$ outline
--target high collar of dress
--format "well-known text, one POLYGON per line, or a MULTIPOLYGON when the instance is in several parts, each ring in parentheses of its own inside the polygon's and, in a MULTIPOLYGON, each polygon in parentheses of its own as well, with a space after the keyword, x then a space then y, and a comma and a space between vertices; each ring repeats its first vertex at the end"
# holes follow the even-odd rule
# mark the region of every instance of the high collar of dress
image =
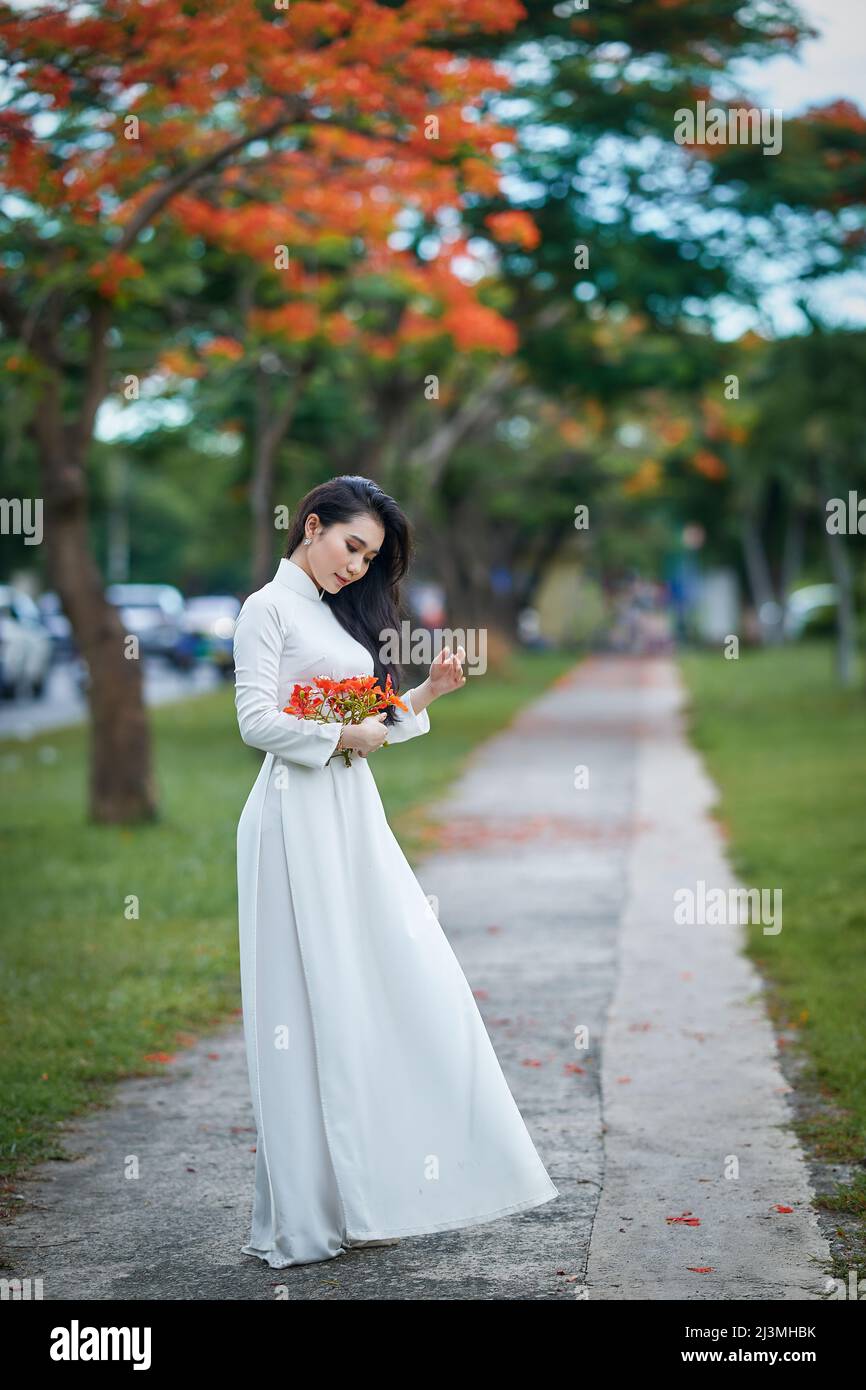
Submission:
POLYGON ((284 557, 280 562, 276 573, 274 577, 275 581, 314 601, 321 601, 322 593, 312 578, 293 561, 284 557))

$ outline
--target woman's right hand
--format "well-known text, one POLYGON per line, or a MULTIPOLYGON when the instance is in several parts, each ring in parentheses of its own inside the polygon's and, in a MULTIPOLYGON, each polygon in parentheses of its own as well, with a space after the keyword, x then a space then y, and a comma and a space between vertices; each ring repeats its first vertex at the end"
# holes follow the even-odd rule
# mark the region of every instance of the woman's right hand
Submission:
POLYGON ((344 725, 343 738, 343 745, 358 752, 360 756, 366 757, 370 752, 379 749, 384 743, 388 734, 388 729, 384 722, 387 714, 383 713, 368 716, 359 723, 352 723, 344 725))

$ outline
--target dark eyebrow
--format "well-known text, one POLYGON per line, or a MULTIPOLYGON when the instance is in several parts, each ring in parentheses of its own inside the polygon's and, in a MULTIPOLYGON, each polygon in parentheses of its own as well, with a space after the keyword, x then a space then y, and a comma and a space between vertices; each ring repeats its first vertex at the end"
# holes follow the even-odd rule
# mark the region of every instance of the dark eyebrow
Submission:
MULTIPOLYGON (((365 547, 364 539, 356 535, 350 535, 349 538, 354 539, 359 542, 362 547, 365 547)), ((374 550, 373 554, 377 555, 380 553, 379 550, 374 550)))

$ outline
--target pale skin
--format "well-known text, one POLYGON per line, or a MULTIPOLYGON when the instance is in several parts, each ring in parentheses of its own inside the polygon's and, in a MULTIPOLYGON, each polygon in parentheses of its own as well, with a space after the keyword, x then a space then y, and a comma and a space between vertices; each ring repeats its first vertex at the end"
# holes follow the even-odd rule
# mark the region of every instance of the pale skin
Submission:
MULTIPOLYGON (((309 538, 310 544, 300 544, 289 558, 315 582, 320 591, 336 593, 348 584, 362 582, 371 564, 375 562, 385 535, 382 525, 365 511, 343 523, 336 523, 325 530, 317 514, 311 513, 305 522, 305 539, 309 538)), ((442 649, 430 664, 428 677, 410 692, 412 708, 418 714, 437 699, 465 685, 466 681, 462 666, 466 653, 461 644, 453 654, 448 646, 442 649)), ((388 734, 384 712, 364 719, 361 723, 345 725, 342 745, 353 750, 363 757, 383 746, 388 734)))

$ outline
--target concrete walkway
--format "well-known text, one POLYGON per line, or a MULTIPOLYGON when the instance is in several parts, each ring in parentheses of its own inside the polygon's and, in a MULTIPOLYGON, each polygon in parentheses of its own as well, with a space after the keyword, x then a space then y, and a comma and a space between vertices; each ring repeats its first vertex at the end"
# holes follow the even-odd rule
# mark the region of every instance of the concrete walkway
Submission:
POLYGON ((397 1247, 350 1252, 328 1262, 276 1271, 238 1252, 248 1233, 255 1141, 240 1020, 186 1052, 159 1077, 122 1083, 114 1105, 68 1125, 65 1144, 73 1161, 44 1163, 18 1188, 31 1205, 5 1233, 5 1277, 43 1278, 45 1299, 256 1299, 360 1299, 786 1300, 820 1298, 830 1251, 811 1212, 808 1167, 788 1127, 786 1092, 756 973, 738 950, 745 926, 676 926, 672 893, 701 879, 714 887, 735 886, 715 824, 706 814, 715 794, 680 729, 682 693, 673 664, 665 658, 595 657, 583 663, 475 753, 440 809, 446 821, 441 847, 416 868, 473 988, 511 1089, 561 1197, 529 1212, 453 1232, 403 1239, 397 1247), (589 787, 579 785, 578 765, 587 767, 589 787))

